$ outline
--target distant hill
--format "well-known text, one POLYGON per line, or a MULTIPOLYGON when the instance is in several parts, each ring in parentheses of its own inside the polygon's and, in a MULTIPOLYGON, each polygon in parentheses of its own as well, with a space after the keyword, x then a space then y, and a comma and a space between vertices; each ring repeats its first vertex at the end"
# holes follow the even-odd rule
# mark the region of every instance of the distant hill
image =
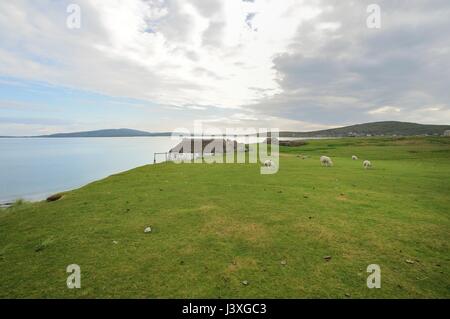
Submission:
POLYGON ((150 136, 171 136, 171 132, 153 133, 143 131, 121 128, 123 129, 108 129, 91 131, 68 133, 62 133, 47 135, 36 136, 38 137, 57 138, 64 138, 85 137, 138 137, 143 136, 141 137, 150 136))
POLYGON ((446 130, 450 130, 450 125, 427 125, 414 123, 390 121, 386 121, 384 122, 377 122, 353 125, 339 128, 330 129, 308 132, 288 132, 286 131, 280 132, 280 137, 336 137, 359 136, 408 136, 431 135, 443 135, 446 130))
MULTIPOLYGON (((439 136, 444 135, 444 132, 450 130, 450 125, 429 125, 404 122, 386 121, 384 122, 377 122, 353 125, 344 127, 316 131, 306 132, 280 131, 280 137, 332 137, 365 136, 417 136, 434 135, 439 136)), ((60 138, 91 137, 141 137, 167 136, 171 136, 172 132, 158 132, 154 133, 130 129, 122 128, 120 129, 109 129, 90 131, 67 133, 61 133, 48 135, 32 136, 33 137, 60 138)), ((20 136, 0 136, 0 138, 11 138, 20 136)), ((21 136, 24 137, 31 137, 29 136, 21 136)))

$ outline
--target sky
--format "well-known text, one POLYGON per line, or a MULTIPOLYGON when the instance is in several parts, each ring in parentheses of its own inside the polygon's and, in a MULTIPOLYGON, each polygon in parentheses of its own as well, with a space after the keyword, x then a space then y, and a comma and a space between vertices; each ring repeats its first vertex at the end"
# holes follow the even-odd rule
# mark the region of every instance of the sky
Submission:
POLYGON ((191 128, 200 123, 203 127, 230 128, 277 128, 281 130, 307 131, 367 122, 393 120, 432 124, 450 124, 450 1, 446 0, 225 0, 17 0, 0 2, 0 135, 33 135, 112 128, 131 128, 155 132, 191 128), (379 9, 379 28, 368 24, 376 13, 367 7, 375 3, 379 9))

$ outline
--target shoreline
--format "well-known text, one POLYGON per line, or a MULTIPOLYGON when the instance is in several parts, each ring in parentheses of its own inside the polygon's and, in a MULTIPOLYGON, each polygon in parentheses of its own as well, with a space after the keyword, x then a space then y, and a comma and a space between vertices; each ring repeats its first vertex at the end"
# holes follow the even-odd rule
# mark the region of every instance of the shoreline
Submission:
POLYGON ((91 180, 91 181, 70 187, 57 191, 51 191, 43 193, 35 194, 31 194, 19 196, 13 200, 12 198, 6 199, 0 199, 0 209, 5 209, 13 206, 15 202, 22 200, 29 203, 36 203, 42 201, 44 201, 50 196, 57 194, 69 192, 82 188, 88 185, 110 177, 119 174, 123 173, 142 167, 149 165, 153 165, 163 163, 165 162, 159 162, 157 163, 150 163, 143 165, 139 165, 135 167, 128 169, 112 173, 106 176, 91 180))

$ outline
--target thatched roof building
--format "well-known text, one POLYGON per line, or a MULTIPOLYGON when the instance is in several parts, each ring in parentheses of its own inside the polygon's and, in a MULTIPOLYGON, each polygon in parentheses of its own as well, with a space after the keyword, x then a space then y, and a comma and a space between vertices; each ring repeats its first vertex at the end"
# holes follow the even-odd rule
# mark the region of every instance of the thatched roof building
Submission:
POLYGON ((300 140, 296 139, 292 140, 279 140, 276 138, 267 138, 264 143, 269 144, 273 143, 277 143, 281 146, 296 147, 305 145, 308 143, 304 140, 300 140))
POLYGON ((238 151, 245 151, 245 145, 241 143, 235 141, 222 139, 213 139, 191 138, 184 138, 181 142, 169 151, 169 153, 188 153, 192 154, 196 153, 201 154, 220 153, 224 153, 238 151))

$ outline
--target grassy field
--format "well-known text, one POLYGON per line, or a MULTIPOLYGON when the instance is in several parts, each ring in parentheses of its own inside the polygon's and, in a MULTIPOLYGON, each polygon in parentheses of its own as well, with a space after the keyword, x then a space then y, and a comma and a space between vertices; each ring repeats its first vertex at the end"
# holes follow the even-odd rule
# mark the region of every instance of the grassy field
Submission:
POLYGON ((69 192, 58 202, 21 203, 0 212, 0 297, 52 297, 77 298, 90 297, 195 298, 450 298, 450 138, 370 138, 358 139, 317 140, 298 148, 281 148, 280 171, 274 175, 261 175, 257 164, 181 164, 167 163, 142 167, 98 181, 80 189, 69 192), (69 290, 66 286, 66 266, 74 263, 80 265, 82 289, 69 290), (381 289, 367 289, 368 264, 378 264, 381 268, 381 289), (335 166, 330 168, 320 167, 319 155, 332 156, 335 166), (370 159, 374 166, 372 170, 363 170, 363 159, 370 159), (145 226, 152 226, 154 232, 144 235, 145 226), (353 153, 361 158, 357 161, 350 160, 353 153), (309 155, 307 159, 298 158, 298 154, 309 155), (323 256, 332 256, 327 262, 323 256))

